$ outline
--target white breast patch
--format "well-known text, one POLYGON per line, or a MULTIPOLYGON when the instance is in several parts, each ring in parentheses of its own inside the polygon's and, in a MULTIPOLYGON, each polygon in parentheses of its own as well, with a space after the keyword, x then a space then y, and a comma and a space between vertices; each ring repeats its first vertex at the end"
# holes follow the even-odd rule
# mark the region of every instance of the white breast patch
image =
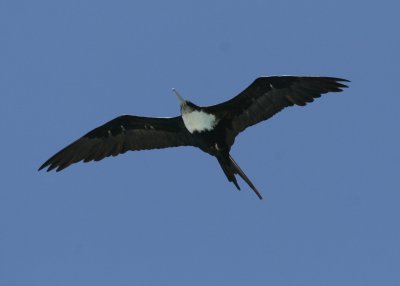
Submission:
POLYGON ((208 131, 212 130, 216 125, 219 122, 213 114, 209 114, 202 111, 198 111, 196 110, 189 113, 186 113, 182 115, 183 120, 186 127, 190 133, 197 131, 197 132, 208 131))

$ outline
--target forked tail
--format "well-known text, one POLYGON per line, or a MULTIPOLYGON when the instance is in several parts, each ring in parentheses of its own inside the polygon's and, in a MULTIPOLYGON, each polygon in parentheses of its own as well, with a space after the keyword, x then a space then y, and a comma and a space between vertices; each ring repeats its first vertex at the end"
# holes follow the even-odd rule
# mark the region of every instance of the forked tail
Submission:
POLYGON ((235 174, 238 174, 249 186, 255 193, 258 197, 261 201, 262 200, 262 196, 261 195, 250 180, 235 161, 230 155, 231 154, 227 154, 227 156, 217 156, 218 161, 220 164, 228 180, 234 184, 238 190, 240 190, 235 174))

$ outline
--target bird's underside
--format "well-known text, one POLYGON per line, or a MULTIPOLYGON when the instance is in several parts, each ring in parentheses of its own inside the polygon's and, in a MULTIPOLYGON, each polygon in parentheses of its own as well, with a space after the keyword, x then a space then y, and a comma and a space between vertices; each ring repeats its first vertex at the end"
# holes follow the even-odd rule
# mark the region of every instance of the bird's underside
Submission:
POLYGON ((237 135, 248 127, 268 119, 286 107, 294 105, 303 106, 324 94, 330 92, 339 92, 347 86, 341 82, 349 82, 342 78, 322 77, 270 76, 258 78, 237 96, 225 102, 213 106, 201 107, 182 99, 177 93, 181 106, 181 116, 166 118, 158 118, 127 115, 120 116, 92 130, 54 155, 43 164, 38 170, 44 169, 60 171, 72 164, 79 162, 99 161, 108 156, 116 156, 127 151, 133 151, 183 146, 194 146, 216 157, 226 177, 240 190, 235 175, 239 175, 249 186, 261 200, 261 195, 230 155, 229 152, 237 135))

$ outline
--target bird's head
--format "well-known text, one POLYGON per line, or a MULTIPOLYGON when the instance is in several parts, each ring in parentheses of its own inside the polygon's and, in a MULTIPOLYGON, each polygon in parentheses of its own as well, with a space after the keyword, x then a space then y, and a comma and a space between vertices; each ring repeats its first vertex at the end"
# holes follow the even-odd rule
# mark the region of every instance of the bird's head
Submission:
POLYGON ((196 105, 195 105, 189 101, 183 99, 181 95, 179 93, 174 87, 173 89, 173 91, 177 97, 180 104, 181 113, 189 113, 196 109, 196 105))

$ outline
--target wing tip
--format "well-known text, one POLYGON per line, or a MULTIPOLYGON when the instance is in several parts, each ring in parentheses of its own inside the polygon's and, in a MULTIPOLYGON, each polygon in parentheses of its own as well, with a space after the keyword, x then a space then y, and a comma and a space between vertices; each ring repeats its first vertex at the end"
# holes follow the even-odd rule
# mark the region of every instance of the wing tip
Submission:
POLYGON ((42 171, 43 169, 47 172, 49 172, 55 169, 56 172, 59 172, 63 170, 69 166, 72 164, 69 164, 64 166, 59 164, 55 164, 47 163, 49 164, 44 164, 38 168, 38 171, 42 171))
MULTIPOLYGON (((49 164, 50 163, 46 162, 42 164, 38 169, 38 171, 40 171, 46 168, 49 164)), ((47 169, 46 171, 48 172, 50 170, 47 169)))
POLYGON ((339 89, 341 89, 338 91, 342 91, 341 88, 348 88, 349 86, 345 84, 344 84, 341 82, 349 83, 352 81, 342 78, 331 78, 336 84, 338 88, 339 89))
POLYGON ((38 168, 38 171, 45 170, 47 172, 49 172, 56 168, 56 172, 58 172, 68 166, 63 167, 60 163, 53 162, 50 158, 48 161, 47 161, 38 168))

